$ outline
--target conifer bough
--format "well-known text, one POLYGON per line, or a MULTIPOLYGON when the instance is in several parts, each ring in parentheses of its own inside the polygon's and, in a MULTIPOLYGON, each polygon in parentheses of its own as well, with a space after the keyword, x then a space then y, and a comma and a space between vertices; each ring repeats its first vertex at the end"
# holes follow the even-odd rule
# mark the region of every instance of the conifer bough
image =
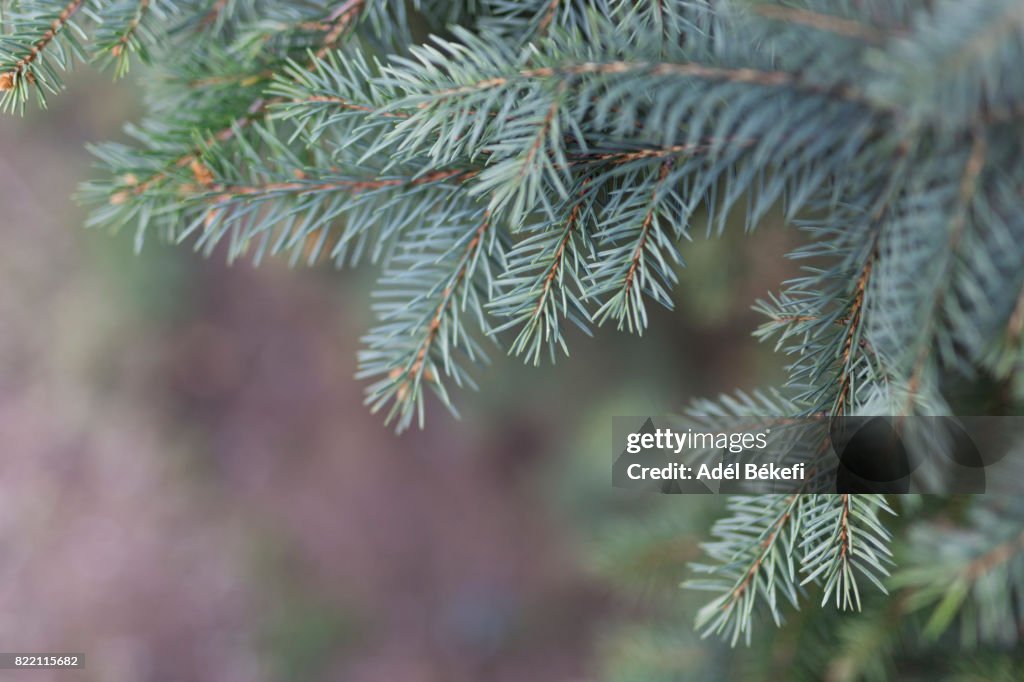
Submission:
MULTIPOLYGON (((1024 3, 1013 0, 800 0, 776 2, 733 0, 537 0, 281 2, 258 0, 90 0, 22 2, 0 1, 0 109, 18 112, 62 88, 62 73, 77 61, 98 61, 123 76, 135 60, 147 62, 147 117, 127 129, 136 142, 95 146, 100 169, 81 194, 93 207, 90 226, 135 229, 138 243, 153 235, 236 259, 285 254, 295 262, 376 263, 383 270, 373 301, 378 323, 364 338, 358 377, 371 380, 366 401, 400 429, 423 420, 427 390, 451 408, 450 387, 474 384, 474 370, 494 342, 533 363, 567 350, 567 328, 644 331, 652 303, 671 307, 687 240, 721 233, 733 219, 753 231, 768 211, 778 209, 807 239, 789 256, 806 264, 801 275, 755 305, 767 318, 756 334, 788 357, 789 383, 779 391, 729 396, 693 407, 709 414, 946 414, 965 409, 964 396, 994 395, 992 410, 1015 411, 1024 395, 1022 337, 1024 326, 1024 3)), ((763 503, 734 499, 731 516, 715 526, 709 579, 696 584, 717 594, 699 621, 734 641, 749 636, 753 607, 763 605, 780 621, 780 607, 816 583, 841 608, 860 606, 859 580, 883 584, 889 563, 882 497, 797 495, 763 503)), ((1020 598, 985 622, 1019 622, 1020 598)), ((1009 543, 997 559, 1019 562, 1019 544, 1009 543)), ((942 613, 958 613, 968 597, 942 613)), ((695 282, 682 295, 700 295, 695 282)))

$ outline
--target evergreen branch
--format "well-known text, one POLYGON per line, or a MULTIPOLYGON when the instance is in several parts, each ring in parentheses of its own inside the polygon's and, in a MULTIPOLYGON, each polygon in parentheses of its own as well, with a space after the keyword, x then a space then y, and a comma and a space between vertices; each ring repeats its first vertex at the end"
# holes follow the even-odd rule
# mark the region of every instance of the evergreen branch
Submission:
POLYGON ((997 545, 985 553, 975 558, 966 564, 960 572, 963 579, 969 582, 974 582, 1013 559, 1017 554, 1024 551, 1024 530, 1019 535, 997 545))
MULTIPOLYGON (((858 576, 863 576, 885 592, 881 579, 888 575, 891 553, 888 547, 892 537, 879 520, 879 511, 893 513, 881 495, 809 494, 821 474, 815 464, 832 444, 828 435, 817 428, 796 431, 787 436, 798 446, 808 447, 809 438, 820 438, 816 453, 807 452, 810 467, 807 478, 791 496, 773 495, 766 505, 763 496, 730 501, 730 515, 716 523, 711 533, 720 541, 704 548, 711 557, 723 562, 716 566, 694 566, 698 572, 731 577, 733 581, 689 582, 685 586, 722 593, 700 611, 701 624, 712 623, 704 632, 731 635, 732 641, 751 628, 754 602, 742 602, 748 589, 757 589, 765 599, 777 624, 781 619, 774 592, 778 581, 792 605, 798 607, 798 591, 808 584, 823 584, 822 606, 834 596, 837 608, 860 608, 861 600, 858 576), (786 513, 796 514, 794 499, 799 502, 799 518, 793 518, 786 550, 782 555, 789 563, 766 563, 772 551, 786 513), (804 579, 798 582, 793 561, 797 556, 804 579), (725 610, 740 604, 743 608, 730 614, 725 610), (788 502, 782 509, 776 504, 781 498, 788 502), (737 571, 736 563, 742 556, 742 571, 737 571), (759 575, 766 568, 768 576, 759 575)), ((781 417, 798 412, 799 406, 786 399, 749 398, 741 393, 737 398, 724 398, 718 402, 702 401, 687 411, 706 429, 752 430, 762 428, 769 421, 775 428, 789 422, 781 417)))
POLYGON ((323 43, 316 53, 316 59, 321 59, 332 49, 337 46, 343 36, 358 18, 365 6, 367 0, 346 0, 337 7, 327 18, 325 23, 330 26, 324 38, 323 43))
POLYGON ((887 36, 882 35, 879 31, 858 21, 829 14, 825 14, 802 8, 798 8, 781 5, 759 3, 754 6, 754 10, 757 14, 766 18, 806 26, 845 37, 858 39, 873 44, 880 44, 884 42, 887 36))
POLYGON ((706 636, 713 633, 725 635, 734 646, 742 634, 749 644, 752 627, 752 616, 759 594, 769 609, 776 623, 780 623, 782 617, 778 607, 779 591, 795 607, 797 603, 797 585, 792 555, 801 517, 801 494, 773 495, 758 498, 735 496, 729 498, 730 515, 716 522, 710 533, 717 541, 703 545, 706 554, 722 563, 714 566, 694 565, 696 573, 710 574, 711 578, 687 581, 686 586, 695 589, 719 592, 718 596, 698 612, 696 626, 706 636))
POLYGON ((563 99, 567 90, 561 82, 553 93, 538 94, 538 100, 550 98, 531 112, 507 120, 504 137, 500 142, 488 144, 481 149, 487 161, 472 192, 491 195, 491 211, 502 217, 514 228, 522 223, 533 208, 547 205, 546 191, 550 186, 559 198, 568 194, 567 185, 570 179, 564 143, 566 125, 563 99))
POLYGON ((851 363, 855 342, 861 327, 861 319, 864 311, 866 294, 869 280, 875 262, 878 257, 877 243, 871 245, 868 257, 858 278, 854 289, 853 300, 847 313, 846 330, 842 343, 837 397, 832 412, 838 415, 844 414, 850 396, 852 380, 851 363))
POLYGON ((203 18, 202 23, 206 25, 212 25, 218 23, 230 0, 215 0, 210 10, 203 18))
POLYGON ((888 565, 892 563, 889 547, 891 536, 878 519, 879 510, 894 514, 881 495, 840 495, 813 495, 809 502, 802 531, 801 547, 804 553, 801 563, 806 576, 801 584, 822 581, 824 586, 822 603, 823 607, 834 595, 836 608, 861 610, 861 598, 856 575, 863 575, 884 592, 886 591, 881 579, 888 575, 888 565))
POLYGON ((677 279, 673 267, 683 263, 673 240, 681 233, 663 231, 659 218, 660 202, 665 200, 663 192, 669 184, 673 164, 670 159, 661 163, 654 179, 646 186, 642 183, 633 191, 622 194, 621 203, 614 206, 621 222, 608 221, 597 237, 605 245, 589 275, 591 286, 588 298, 609 295, 591 317, 598 326, 610 318, 617 320, 619 329, 627 329, 632 333, 641 333, 646 326, 647 316, 643 298, 645 293, 667 307, 672 307, 667 287, 677 279))
POLYGON ((396 111, 384 110, 353 102, 340 97, 321 95, 311 95, 306 97, 297 97, 288 101, 289 104, 295 104, 299 105, 310 104, 333 104, 343 109, 372 114, 388 118, 408 118, 410 114, 400 111, 396 111))
MULTIPOLYGON (((301 195, 323 192, 335 192, 339 191, 354 193, 390 188, 411 187, 447 181, 465 182, 476 176, 477 172, 451 169, 432 172, 409 178, 375 178, 363 180, 352 180, 344 179, 320 182, 313 182, 305 180, 271 182, 257 185, 225 185, 211 184, 202 188, 199 193, 216 203, 251 197, 264 198, 271 195, 292 193, 301 195)), ((297 170, 293 173, 305 173, 297 170)))
MULTIPOLYGON (((257 263, 268 250, 271 255, 290 248, 295 259, 302 255, 312 264, 321 252, 333 227, 344 218, 330 254, 339 265, 350 255, 352 264, 359 260, 368 242, 373 242, 369 257, 374 261, 389 252, 396 238, 404 238, 407 228, 438 220, 451 213, 461 187, 477 173, 472 170, 448 169, 426 171, 413 168, 394 169, 389 174, 364 168, 354 175, 332 166, 326 173, 322 155, 318 155, 306 166, 300 166, 297 158, 274 168, 256 168, 263 151, 242 141, 236 153, 212 149, 202 163, 196 162, 190 170, 196 182, 178 183, 177 200, 198 210, 184 229, 176 233, 177 242, 198 233, 197 246, 209 252, 230 231, 232 237, 229 260, 247 253, 250 244, 258 243, 257 263), (227 180, 217 182, 206 164, 217 169, 217 175, 227 180), (316 240, 311 250, 304 247, 308 239, 316 240)), ((257 136, 276 144, 278 133, 257 127, 257 136)))
POLYGON ((530 317, 530 324, 535 325, 552 291, 552 286, 562 269, 568 244, 578 229, 581 203, 576 203, 571 210, 567 220, 564 232, 552 257, 552 262, 550 268, 544 278, 540 295, 530 317))
POLYGON ((187 87, 195 89, 203 89, 211 86, 228 85, 239 85, 243 87, 247 87, 262 82, 269 81, 275 76, 274 72, 265 70, 257 73, 249 73, 211 76, 195 79, 187 82, 187 87))
MULTIPOLYGON (((219 143, 223 144, 235 138, 241 130, 253 123, 266 117, 275 105, 281 104, 284 100, 278 96, 269 98, 260 96, 251 103, 244 113, 216 132, 208 135, 201 145, 194 145, 186 152, 169 163, 168 168, 180 167, 193 163, 202 153, 203 149, 219 143)), ((332 49, 358 17, 365 4, 364 0, 346 0, 327 17, 327 22, 333 27, 324 38, 324 44, 307 66, 306 70, 314 70, 322 57, 332 49)), ((132 195, 141 195, 163 183, 170 175, 168 170, 156 172, 133 185, 129 190, 132 195)), ((111 197, 111 203, 120 203, 124 194, 116 194, 111 197)))
POLYGON ((614 165, 628 164, 640 161, 659 160, 677 156, 686 155, 702 154, 721 149, 727 145, 732 145, 738 149, 755 145, 755 140, 738 140, 727 138, 722 139, 710 139, 697 143, 685 143, 662 146, 656 146, 635 150, 584 154, 570 156, 570 164, 580 164, 596 162, 608 162, 614 165))
POLYGON ((801 80, 797 75, 784 71, 761 70, 749 67, 726 68, 698 63, 687 63, 611 61, 607 62, 588 62, 521 69, 511 76, 497 76, 458 86, 422 94, 429 100, 418 103, 420 108, 427 108, 436 100, 466 95, 511 85, 517 80, 563 79, 581 76, 642 74, 650 76, 674 76, 749 85, 790 88, 812 94, 838 98, 844 101, 868 104, 869 100, 852 87, 825 87, 801 80))
MULTIPOLYGON (((171 177, 173 169, 188 166, 196 168, 204 149, 228 142, 235 138, 242 130, 266 115, 273 100, 269 101, 260 98, 255 100, 246 113, 233 120, 230 124, 207 136, 202 144, 192 146, 188 151, 167 163, 164 170, 158 171, 135 183, 129 189, 130 194, 141 195, 157 187, 171 177)), ((127 196, 122 194, 113 194, 110 199, 112 204, 122 203, 127 196)), ((209 170, 197 173, 205 178, 209 170)))
POLYGON ((393 258, 384 279, 384 288, 394 287, 395 291, 375 307, 381 322, 364 340, 368 348, 360 352, 359 378, 383 377, 367 388, 367 403, 375 413, 390 404, 385 421, 395 420, 398 431, 407 428, 415 416, 422 429, 424 416, 423 390, 426 383, 450 410, 455 411, 441 377, 447 376, 459 385, 474 385, 456 353, 472 362, 487 358, 481 347, 468 333, 460 316, 467 308, 480 311, 481 296, 489 286, 493 275, 490 260, 501 259, 490 211, 484 210, 477 218, 476 226, 470 233, 444 216, 415 234, 423 240, 421 245, 406 247, 393 258), (409 286, 415 282, 423 288, 410 295, 409 286))
MULTIPOLYGON (((476 17, 479 31, 497 36, 510 43, 521 45, 535 44, 557 35, 576 30, 586 30, 592 11, 608 17, 614 11, 607 0, 568 1, 560 0, 483 0, 483 11, 476 17)), ((454 23, 449 20, 446 25, 454 23)))
POLYGON ((624 296, 629 297, 637 277, 637 271, 641 264, 645 248, 653 222, 655 213, 654 205, 657 199, 657 194, 668 175, 671 165, 668 161, 661 166, 658 183, 655 187, 651 201, 651 205, 641 222, 639 236, 628 267, 622 286, 624 296))
POLYGON ((91 36, 91 59, 104 67, 113 65, 114 79, 123 78, 129 71, 133 55, 145 63, 152 63, 154 56, 166 54, 165 50, 176 41, 180 28, 191 19, 196 19, 195 13, 199 8, 191 3, 181 3, 168 0, 112 0, 108 2, 95 2, 90 15, 96 24, 91 36))
MULTIPOLYGON (((16 36, 12 41, 16 46, 15 51, 11 51, 6 44, 0 44, 0 109, 12 110, 16 107, 23 111, 30 87, 35 86, 40 105, 45 106, 45 100, 38 86, 54 92, 59 86, 52 71, 44 57, 47 50, 71 23, 72 18, 82 7, 84 0, 71 0, 54 15, 26 18, 26 26, 42 31, 34 35, 16 36)), ((54 60, 62 68, 67 68, 69 58, 65 51, 57 49, 54 60)), ((68 41, 68 48, 73 53, 80 52, 77 43, 73 38, 68 41)), ((39 9, 45 13, 46 4, 39 9)))
MULTIPOLYGON (((457 298, 458 289, 462 285, 478 256, 484 242, 484 238, 488 229, 491 225, 491 217, 489 212, 485 211, 483 220, 467 245, 451 282, 442 292, 442 299, 435 310, 427 327, 427 334, 420 344, 415 354, 415 359, 406 373, 417 378, 421 375, 425 365, 425 360, 436 340, 443 320, 453 303, 457 298)), ((404 388, 400 384, 399 392, 404 388)))
POLYGON ((884 106, 893 106, 903 110, 905 123, 912 127, 924 124, 938 125, 949 131, 966 129, 980 119, 1003 120, 1011 118, 1024 104, 1024 87, 1015 76, 1016 66, 1024 56, 1024 11, 1016 0, 990 0, 985 2, 954 0, 941 0, 932 7, 920 7, 916 12, 908 34, 887 44, 884 56, 878 60, 878 74, 871 88, 873 99, 884 106))
MULTIPOLYGON (((689 154, 705 153, 731 146, 737 149, 749 148, 757 143, 754 139, 739 140, 730 138, 716 139, 709 138, 699 142, 664 145, 651 145, 636 149, 602 152, 592 151, 566 152, 566 161, 553 164, 559 171, 604 162, 615 164, 626 164, 689 154)), ((416 108, 406 109, 395 104, 375 105, 334 94, 323 94, 327 90, 308 81, 304 86, 308 90, 300 91, 285 87, 277 90, 280 95, 274 104, 290 106, 288 117, 295 118, 307 115, 315 105, 334 105, 340 109, 362 113, 373 117, 407 119, 415 113, 416 108)), ((520 170, 517 177, 521 180, 528 176, 529 169, 542 150, 544 142, 559 111, 560 102, 556 99, 551 102, 520 165, 520 170)), ((337 70, 341 65, 332 60, 329 67, 337 70)), ((563 93, 565 88, 563 83, 558 87, 563 93)), ((473 113, 483 115, 482 111, 473 113)), ((483 150, 486 155, 490 150, 483 150)))
MULTIPOLYGON (((956 264, 956 256, 967 224, 971 201, 977 189, 978 181, 985 164, 986 150, 986 141, 983 132, 976 129, 972 133, 972 145, 964 166, 958 190, 957 201, 949 229, 948 248, 945 264, 938 282, 944 284, 948 281, 956 264)), ((928 362, 933 352, 931 341, 941 316, 943 288, 936 288, 924 322, 922 340, 919 344, 907 384, 907 393, 905 405, 901 414, 911 414, 919 391, 928 362)))
POLYGON ((65 26, 71 18, 81 7, 84 0, 71 0, 53 20, 49 27, 31 47, 26 55, 17 60, 13 68, 4 73, 5 77, 9 75, 9 79, 0 80, 0 90, 8 90, 13 88, 16 81, 25 74, 26 69, 34 62, 65 26))
POLYGON ((560 107, 560 102, 556 99, 550 106, 545 114, 543 119, 525 156, 518 174, 518 179, 522 182, 526 177, 528 172, 534 160, 543 147, 545 139, 548 135, 560 107))
POLYGON ((975 505, 970 511, 968 526, 954 529, 938 524, 923 526, 911 537, 908 566, 893 577, 892 584, 904 590, 904 598, 910 610, 931 609, 924 631, 925 636, 934 639, 942 635, 958 619, 964 646, 973 647, 981 643, 1013 645, 1019 641, 1024 614, 1020 599, 1024 593, 1024 535, 1021 531, 1022 508, 1018 501, 1008 499, 975 505))
POLYGON ((112 55, 116 57, 120 57, 127 47, 137 31, 144 15, 149 8, 151 0, 139 0, 135 14, 125 29, 117 40, 116 44, 109 48, 112 55))
POLYGON ((547 32, 553 21, 560 4, 561 4, 561 0, 550 0, 538 25, 537 36, 542 36, 547 32))
POLYGON ((880 242, 888 223, 902 208, 901 193, 910 157, 899 147, 892 158, 896 167, 877 173, 864 172, 866 198, 872 202, 862 210, 856 207, 844 207, 825 218, 820 225, 810 221, 802 227, 814 237, 812 243, 789 254, 791 258, 830 261, 823 267, 807 268, 809 274, 791 281, 781 295, 759 303, 754 307, 771 319, 755 333, 762 340, 778 334, 777 349, 791 339, 799 340, 787 350, 798 357, 788 368, 791 384, 805 388, 798 398, 812 411, 824 411, 836 415, 853 412, 862 407, 865 398, 854 395, 868 393, 884 384, 886 378, 878 369, 868 332, 876 293, 873 279, 881 254, 880 242))
POLYGON ((516 355, 524 354, 527 360, 539 365, 542 348, 547 345, 553 362, 556 346, 568 353, 561 324, 562 319, 569 320, 589 334, 586 321, 590 317, 581 299, 584 286, 581 279, 589 249, 584 222, 584 209, 589 181, 585 179, 576 199, 572 201, 566 217, 558 230, 543 230, 517 244, 509 253, 507 269, 496 282, 498 293, 488 305, 496 317, 508 318, 508 322, 491 331, 497 333, 514 326, 520 326, 519 332, 509 349, 516 355))
POLYGON ((768 536, 762 540, 756 558, 745 573, 742 579, 729 594, 726 603, 719 607, 725 610, 729 610, 742 599, 761 569, 772 549, 783 528, 790 520, 796 505, 796 495, 790 495, 786 499, 784 512, 776 518, 769 530, 768 536))

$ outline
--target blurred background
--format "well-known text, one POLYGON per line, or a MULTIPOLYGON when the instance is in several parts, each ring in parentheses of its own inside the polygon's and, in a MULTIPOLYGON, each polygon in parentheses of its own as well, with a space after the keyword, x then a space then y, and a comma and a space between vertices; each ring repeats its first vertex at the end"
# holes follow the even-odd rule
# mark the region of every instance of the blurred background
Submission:
MULTIPOLYGON (((84 211, 72 197, 91 170, 87 142, 124 138, 120 125, 138 115, 135 87, 83 70, 48 109, 0 119, 0 646, 5 651, 72 651, 85 653, 86 670, 4 672, 3 679, 257 682, 275 680, 378 682, 560 681, 653 679, 687 656, 706 680, 730 652, 692 636, 692 617, 702 600, 678 589, 719 502, 683 497, 644 497, 610 489, 610 416, 671 413, 693 398, 778 382, 783 361, 749 337, 759 320, 748 307, 784 279, 793 267, 781 257, 796 237, 776 227, 690 245, 674 311, 656 311, 643 339, 602 329, 595 339, 575 338, 572 357, 536 368, 501 356, 477 377, 483 391, 455 397, 463 417, 456 421, 437 403, 428 406, 427 429, 396 436, 362 406, 362 385, 354 379, 359 338, 371 325, 367 294, 376 272, 226 263, 152 240, 134 255, 131 235, 83 230, 84 211), (650 534, 663 534, 656 557, 630 551, 631 544, 650 534)), ((786 667, 786 648, 779 643, 761 665, 786 667)))

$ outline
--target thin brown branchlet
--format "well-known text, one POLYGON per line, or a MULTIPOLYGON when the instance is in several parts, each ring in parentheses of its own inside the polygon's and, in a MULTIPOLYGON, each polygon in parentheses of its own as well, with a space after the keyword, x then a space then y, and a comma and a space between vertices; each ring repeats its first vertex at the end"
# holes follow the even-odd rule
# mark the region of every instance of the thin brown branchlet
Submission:
MULTIPOLYGON (((365 0, 348 0, 331 12, 326 21, 332 28, 326 35, 315 57, 307 66, 307 70, 314 70, 319 59, 323 58, 332 48, 337 46, 341 39, 355 23, 365 6, 365 0)), ((267 98, 261 96, 254 100, 245 113, 229 125, 207 137, 207 144, 212 144, 228 142, 235 137, 238 131, 267 116, 273 106, 286 102, 284 98, 267 98)), ((157 171, 145 180, 135 184, 125 196, 122 189, 111 195, 109 201, 113 206, 125 203, 134 195, 140 195, 170 178, 170 171, 157 171)), ((200 157, 201 147, 195 147, 168 164, 171 168, 188 166, 200 157)), ((206 18, 210 22, 215 22, 228 3, 219 0, 206 18)))

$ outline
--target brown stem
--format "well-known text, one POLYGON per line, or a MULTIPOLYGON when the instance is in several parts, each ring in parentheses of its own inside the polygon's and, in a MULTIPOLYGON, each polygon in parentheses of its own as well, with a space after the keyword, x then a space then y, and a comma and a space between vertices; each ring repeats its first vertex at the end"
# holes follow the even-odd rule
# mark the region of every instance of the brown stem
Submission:
POLYGON ((730 608, 741 598, 758 572, 765 559, 772 548, 781 530, 790 519, 793 505, 798 495, 793 493, 785 500, 785 511, 776 521, 768 535, 761 543, 761 551, 741 582, 732 590, 729 599, 722 603, 722 610, 730 608))
POLYGON ((1010 560, 1018 552, 1024 550, 1024 531, 1019 535, 998 545, 991 550, 969 562, 962 571, 963 577, 972 582, 991 571, 997 566, 1010 560))
POLYGON ((867 286, 878 252, 876 243, 872 248, 856 283, 853 301, 849 312, 846 332, 841 353, 841 365, 838 395, 834 414, 842 414, 848 397, 852 382, 849 370, 851 357, 853 349, 853 342, 859 328, 864 308, 865 297, 867 286))
POLYGON ((442 300, 437 307, 428 326, 428 332, 417 353, 408 373, 414 376, 418 375, 423 368, 429 352, 439 332, 443 318, 455 297, 455 293, 466 277, 471 263, 476 254, 477 249, 482 245, 485 234, 491 223, 490 211, 485 211, 483 220, 468 244, 461 258, 459 268, 454 278, 442 293, 442 300))
POLYGON ((550 0, 545 12, 538 26, 537 32, 538 36, 542 36, 546 33, 554 18, 556 12, 560 4, 560 0, 550 0))
POLYGON ((410 114, 398 111, 383 111, 370 106, 358 104, 342 98, 333 96, 311 96, 308 97, 292 99, 291 103, 301 104, 302 103, 325 103, 336 104, 343 109, 347 109, 369 113, 373 113, 383 117, 400 118, 408 118, 410 114))
POLYGON ((276 182, 259 185, 214 186, 213 202, 223 202, 243 196, 259 196, 282 192, 311 193, 342 190, 357 193, 390 187, 423 185, 448 180, 463 182, 477 175, 477 171, 454 170, 437 171, 412 178, 381 178, 366 180, 340 180, 320 183, 298 182, 276 182))
POLYGON ((643 254, 655 213, 655 203, 661 187, 668 175, 672 162, 664 162, 661 167, 657 184, 652 195, 651 205, 642 222, 639 240, 633 254, 630 266, 625 277, 623 288, 626 295, 628 295, 633 285, 636 272, 643 254))
POLYGON ((544 138, 553 122, 560 106, 560 100, 555 98, 548 110, 528 151, 520 169, 519 176, 521 180, 525 176, 527 169, 542 147, 544 138))
POLYGON ((580 193, 580 201, 574 204, 567 219, 564 234, 553 256, 552 264, 544 280, 541 293, 531 316, 530 325, 534 325, 539 318, 551 290, 553 284, 564 261, 564 256, 567 246, 578 226, 580 213, 582 209, 582 198, 585 192, 585 188, 590 179, 584 181, 584 188, 580 193))
POLYGON ((205 25, 209 25, 215 23, 228 4, 228 0, 216 0, 211 9, 203 19, 202 22, 205 25))
MULTIPOLYGON (((613 61, 609 62, 589 62, 558 67, 542 67, 521 70, 513 77, 500 76, 479 81, 475 83, 437 91, 432 95, 437 98, 466 94, 509 84, 513 78, 532 79, 598 74, 618 74, 638 72, 646 72, 652 75, 674 75, 718 81, 768 86, 786 86, 813 93, 851 101, 866 102, 863 96, 855 90, 846 86, 826 87, 801 80, 795 74, 784 71, 767 71, 750 68, 729 68, 710 66, 698 63, 669 63, 613 61)), ((420 108, 430 107, 431 102, 423 102, 420 108)))
POLYGON ((346 0, 328 16, 327 22, 332 26, 328 32, 322 45, 316 53, 316 58, 321 59, 332 49, 337 45, 343 35, 359 15, 363 8, 366 0, 346 0))
MULTIPOLYGON (((347 0, 329 15, 327 21, 332 23, 334 27, 327 35, 322 48, 316 53, 316 58, 307 65, 307 70, 315 69, 317 60, 326 54, 340 39, 344 32, 364 8, 365 0, 347 0)), ((207 142, 225 142, 234 137, 236 128, 244 127, 266 114, 270 106, 287 101, 282 98, 265 98, 260 97, 253 102, 245 114, 234 121, 228 126, 209 137, 207 142)), ((160 171, 134 186, 131 191, 135 195, 141 194, 155 185, 167 180, 168 172, 160 171)), ((179 167, 187 165, 200 154, 201 147, 196 147, 174 161, 169 165, 179 167)), ((218 0, 212 13, 216 17, 226 4, 226 0, 218 0)), ((79 5, 83 0, 77 0, 79 5)))
POLYGON ((842 511, 840 521, 840 554, 841 560, 845 562, 849 553, 850 541, 849 532, 850 494, 842 494, 842 511))
POLYGON ((802 25, 843 36, 857 39, 874 44, 885 42, 883 36, 878 30, 854 20, 797 8, 774 5, 759 4, 755 6, 755 12, 767 18, 802 25))

